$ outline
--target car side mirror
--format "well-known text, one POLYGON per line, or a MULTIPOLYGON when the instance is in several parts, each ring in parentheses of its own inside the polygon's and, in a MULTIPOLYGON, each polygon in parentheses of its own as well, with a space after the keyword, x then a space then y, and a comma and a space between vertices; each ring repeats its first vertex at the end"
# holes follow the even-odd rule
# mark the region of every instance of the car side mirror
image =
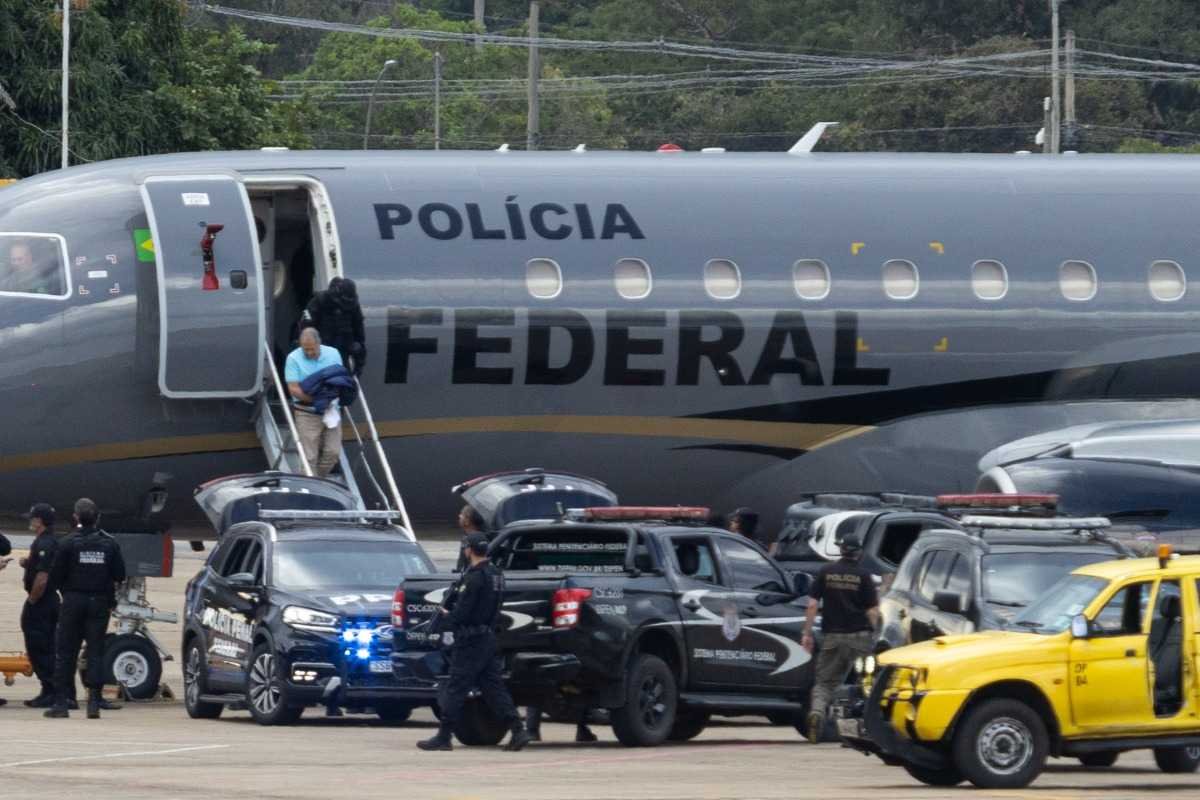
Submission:
POLYGON ((1085 639, 1089 637, 1090 631, 1090 627, 1088 619, 1082 615, 1077 615, 1072 618, 1070 628, 1072 638, 1081 639, 1085 639))
POLYGON ((933 601, 935 608, 944 613, 960 615, 965 612, 965 604, 964 599, 961 594, 953 592, 939 591, 935 593, 933 601))
POLYGON ((236 590, 243 591, 255 591, 260 588, 253 573, 243 572, 230 575, 226 580, 230 587, 236 590))
POLYGON ((792 591, 798 597, 807 596, 812 584, 812 576, 806 573, 800 572, 792 575, 792 591))

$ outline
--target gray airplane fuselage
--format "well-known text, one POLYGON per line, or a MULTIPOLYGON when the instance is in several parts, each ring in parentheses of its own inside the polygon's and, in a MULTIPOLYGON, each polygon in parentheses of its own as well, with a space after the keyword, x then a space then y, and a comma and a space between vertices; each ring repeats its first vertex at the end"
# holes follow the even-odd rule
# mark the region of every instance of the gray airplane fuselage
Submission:
MULTIPOLYGON (((42 498, 63 507, 82 493, 96 497, 110 518, 194 531, 193 487, 217 475, 265 469, 247 398, 262 379, 262 340, 282 357, 308 286, 341 274, 357 281, 367 326, 365 389, 403 494, 416 520, 451 518, 451 484, 480 473, 536 465, 595 475, 609 482, 625 502, 752 505, 775 517, 801 492, 827 488, 939 491, 971 488, 978 457, 999 444, 1049 428, 1110 419, 1196 416, 1200 251, 1200 161, 1174 156, 987 156, 446 152, 257 152, 182 154, 105 162, 53 172, 0 189, 0 271, 16 238, 66 244, 63 297, 0 292, 0 509, 11 514, 42 498), (1188 279, 1180 299, 1155 299, 1147 281, 1155 261, 1176 262, 1188 279), (1064 261, 1090 264, 1098 281, 1091 299, 1067 299, 1059 282, 1064 261), (215 291, 204 290, 200 240, 206 223, 226 226, 214 239, 215 291), (993 282, 975 284, 979 261, 1003 263, 1002 298, 993 282), (150 489, 167 491, 166 508, 149 514, 150 489), (313 241, 313 274, 304 277, 306 240, 313 241), (817 260, 828 267, 828 291, 822 295, 817 260), (267 223, 260 244, 252 217, 267 223)), ((1076 296, 1087 295, 1086 267, 1068 267, 1076 296)))

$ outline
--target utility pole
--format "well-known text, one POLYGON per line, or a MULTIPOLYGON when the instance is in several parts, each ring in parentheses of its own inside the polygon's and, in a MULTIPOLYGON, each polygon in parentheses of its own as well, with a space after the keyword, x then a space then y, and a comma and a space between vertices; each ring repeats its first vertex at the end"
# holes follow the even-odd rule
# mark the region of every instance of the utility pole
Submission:
POLYGON ((1052 101, 1050 97, 1045 97, 1043 104, 1043 118, 1042 141, 1043 154, 1048 154, 1052 152, 1051 145, 1052 101))
MULTIPOLYGON (((479 30, 486 30, 485 15, 485 0, 474 0, 474 22, 479 30)), ((482 43, 478 35, 475 40, 475 45, 477 49, 481 47, 482 43)))
POLYGON ((1065 52, 1066 72, 1064 100, 1065 124, 1069 127, 1074 125, 1076 121, 1075 104, 1075 36, 1073 30, 1066 30, 1065 52))
POLYGON ((1051 9, 1052 27, 1052 93, 1051 126, 1047 134, 1050 141, 1050 152, 1057 155, 1060 151, 1061 114, 1060 79, 1060 57, 1059 6, 1060 0, 1049 0, 1051 9))
POLYGON ((434 57, 434 150, 440 150, 441 136, 441 88, 443 57, 440 51, 436 51, 434 57))
POLYGON ((377 91, 380 83, 387 70, 397 65, 397 61, 393 59, 388 59, 382 66, 372 87, 372 91, 369 99, 364 130, 363 149, 365 150, 369 149, 369 143, 374 104, 377 91))
POLYGON ((530 151, 538 149, 540 141, 540 115, 539 86, 541 68, 540 63, 540 54, 537 41, 539 36, 539 0, 530 0, 529 23, 529 36, 531 40, 529 51, 528 78, 527 146, 530 151))
POLYGON ((71 0, 62 0, 62 24, 61 111, 61 167, 65 169, 69 166, 69 69, 71 0))

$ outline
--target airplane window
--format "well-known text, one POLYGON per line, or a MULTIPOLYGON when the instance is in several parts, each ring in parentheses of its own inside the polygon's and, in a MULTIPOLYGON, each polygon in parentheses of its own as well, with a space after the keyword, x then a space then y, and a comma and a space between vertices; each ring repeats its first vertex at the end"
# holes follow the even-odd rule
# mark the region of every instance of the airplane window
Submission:
POLYGON ((631 258, 625 258, 618 261, 615 267, 615 281, 617 292, 622 298, 632 300, 643 299, 649 295, 652 289, 652 279, 650 269, 647 263, 641 259, 631 258))
POLYGON ((919 279, 916 265, 909 260, 888 260, 883 266, 883 281, 885 292, 890 299, 897 300, 908 300, 916 297, 919 287, 919 279))
POLYGON ((803 259, 795 262, 793 266, 793 283, 795 292, 799 298, 807 300, 820 300, 828 296, 831 288, 831 280, 829 268, 824 262, 816 259, 803 259))
POLYGON ((535 298, 542 299, 553 299, 561 293, 563 286, 561 269, 555 261, 548 259, 532 259, 526 263, 526 284, 529 294, 535 298))
POLYGON ((61 299, 68 297, 70 293, 65 240, 56 234, 22 233, 0 233, 0 295, 26 295, 35 297, 61 299))
POLYGON ((740 271, 736 263, 723 259, 715 259, 707 262, 704 268, 704 276, 705 288, 710 297, 720 300, 727 300, 736 298, 741 292, 741 280, 740 271))
POLYGON ((1083 261, 1064 261, 1060 267, 1060 273, 1059 280, 1061 292, 1065 299, 1076 301, 1089 301, 1096 295, 1098 287, 1098 281, 1095 269, 1091 264, 1083 261))
POLYGON ((998 300, 1003 298, 1008 290, 1008 278, 1005 266, 1001 262, 993 260, 981 260, 974 263, 972 270, 972 286, 975 296, 982 300, 998 300))
POLYGON ((1160 260, 1152 263, 1149 272, 1149 290, 1154 299, 1165 302, 1180 300, 1185 294, 1187 285, 1186 276, 1181 266, 1177 262, 1166 260, 1160 260))

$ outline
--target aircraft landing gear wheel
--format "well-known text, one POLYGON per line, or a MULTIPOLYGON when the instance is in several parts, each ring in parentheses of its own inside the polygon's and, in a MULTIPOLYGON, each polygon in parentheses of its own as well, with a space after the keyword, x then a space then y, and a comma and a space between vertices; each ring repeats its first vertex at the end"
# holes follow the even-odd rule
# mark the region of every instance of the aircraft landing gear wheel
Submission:
POLYGON ((105 643, 103 665, 105 684, 120 684, 129 698, 138 700, 152 698, 157 691, 162 673, 162 661, 157 649, 145 638, 131 634, 107 636, 105 643))

